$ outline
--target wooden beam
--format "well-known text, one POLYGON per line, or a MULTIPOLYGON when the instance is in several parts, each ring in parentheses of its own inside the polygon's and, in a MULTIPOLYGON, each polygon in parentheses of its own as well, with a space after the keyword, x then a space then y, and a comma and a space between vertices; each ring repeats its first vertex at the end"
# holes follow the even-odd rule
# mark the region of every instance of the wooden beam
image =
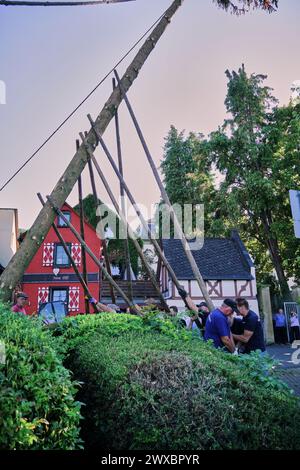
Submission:
POLYGON ((174 211, 167 193, 162 182, 158 171, 156 167, 147 144, 132 107, 127 96, 126 91, 124 88, 116 70, 114 72, 122 95, 135 127, 153 174, 161 193, 162 198, 168 209, 172 220, 174 224, 175 231, 179 235, 184 251, 192 269, 193 273, 202 293, 205 300, 211 312, 215 308, 207 290, 205 282, 201 274, 193 255, 185 235, 174 211))
MULTIPOLYGON (((81 274, 80 273, 73 259, 66 243, 64 239, 58 229, 55 223, 54 224, 53 222, 52 227, 55 233, 63 247, 66 254, 79 281, 83 288, 85 296, 89 297, 88 298, 88 302, 89 300, 93 306, 95 313, 99 311, 96 307, 96 303, 93 301, 93 297, 91 294, 89 290, 88 285, 81 274)), ((37 194, 37 195, 42 205, 46 204, 45 203, 40 193, 37 194)))
MULTIPOLYGON (((57 207, 51 197, 47 195, 47 198, 53 209, 62 219, 65 223, 70 229, 80 243, 85 247, 86 251, 96 264, 99 267, 101 267, 101 263, 93 252, 88 246, 74 227, 68 220, 64 215, 62 211, 57 207)), ((103 266, 102 267, 103 273, 108 281, 112 284, 115 289, 120 295, 131 310, 135 314, 141 316, 140 312, 137 310, 135 306, 126 295, 123 291, 116 283, 103 266)))
MULTIPOLYGON (((179 282, 174 271, 155 238, 154 238, 150 228, 145 220, 141 211, 124 179, 120 173, 117 166, 106 145, 102 137, 98 132, 96 127, 90 115, 88 116, 91 126, 94 131, 105 154, 119 180, 122 184, 131 204, 139 218, 154 247, 157 254, 161 259, 163 263, 167 269, 175 285, 178 290, 182 287, 179 282)), ((183 299, 186 304, 186 301, 183 297, 183 299)), ((85 142, 86 146, 87 144, 86 140, 85 142)))
POLYGON ((140 246, 132 230, 123 213, 121 208, 120 208, 107 180, 106 179, 96 159, 87 146, 87 151, 89 155, 104 186, 114 206, 116 211, 125 227, 130 238, 131 238, 144 266, 149 276, 153 286, 160 300, 162 305, 166 311, 169 311, 169 308, 164 298, 154 274, 149 265, 141 247, 140 246))
MULTIPOLYGON (((55 218, 55 211, 48 200, 34 222, 20 248, 15 254, 2 274, 0 278, 0 299, 4 301, 10 301, 13 290, 22 277, 31 260, 39 248, 47 234, 55 218)), ((142 67, 153 50, 169 24, 172 18, 182 4, 182 0, 174 0, 144 43, 125 72, 122 79, 122 84, 125 90, 128 91, 137 77, 142 67)), ((51 197, 56 207, 60 208, 64 203, 75 185, 87 162, 87 155, 84 145, 81 145, 51 193, 51 197)), ((113 118, 116 110, 122 101, 122 97, 118 86, 111 94, 108 100, 96 119, 95 126, 100 135, 102 135, 113 118)), ((97 143, 97 139, 92 129, 88 132, 87 141, 94 149, 97 143)))

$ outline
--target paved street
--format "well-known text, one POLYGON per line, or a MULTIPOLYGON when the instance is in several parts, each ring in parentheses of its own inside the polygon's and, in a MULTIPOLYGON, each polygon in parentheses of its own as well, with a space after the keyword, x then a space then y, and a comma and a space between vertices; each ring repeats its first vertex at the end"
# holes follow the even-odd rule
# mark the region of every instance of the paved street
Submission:
POLYGON ((270 356, 279 361, 278 369, 279 375, 282 379, 285 382, 293 389, 296 395, 300 396, 300 345, 298 348, 299 352, 297 356, 297 350, 295 347, 294 349, 289 345, 272 345, 267 347, 267 350, 270 356), (296 352, 293 362, 292 354, 296 352))

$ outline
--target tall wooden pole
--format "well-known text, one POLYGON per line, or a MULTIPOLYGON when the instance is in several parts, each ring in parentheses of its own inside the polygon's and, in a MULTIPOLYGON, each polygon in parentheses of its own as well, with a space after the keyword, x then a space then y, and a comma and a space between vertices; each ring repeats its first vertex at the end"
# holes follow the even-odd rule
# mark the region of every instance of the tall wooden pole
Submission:
MULTIPOLYGON (((83 240, 85 240, 84 219, 83 195, 82 184, 82 179, 81 174, 78 179, 78 194, 79 204, 80 226, 80 233, 83 240)), ((84 279, 86 284, 88 284, 87 269, 86 256, 86 252, 84 246, 81 247, 82 255, 83 279, 84 279)), ((85 295, 85 305, 86 313, 89 313, 89 302, 85 295)), ((76 140, 76 150, 78 150, 79 146, 80 145, 79 140, 76 140)))
POLYGON ((199 286, 205 300, 210 310, 214 310, 214 306, 209 296, 206 286, 191 250, 185 235, 174 211, 167 193, 165 189, 146 142, 138 122, 121 81, 116 70, 114 72, 121 92, 133 122, 149 163, 154 176, 161 193, 162 198, 168 208, 172 221, 173 221, 175 230, 180 237, 184 251, 190 264, 196 280, 199 286))
MULTIPOLYGON (((0 298, 4 301, 10 301, 12 294, 14 288, 21 279, 27 267, 39 248, 43 242, 55 218, 55 211, 48 200, 30 229, 26 237, 2 274, 0 280, 0 298)), ((169 24, 172 18, 182 4, 182 0, 174 0, 144 43, 125 72, 122 79, 122 84, 125 90, 128 91, 137 77, 147 59, 153 50, 169 24)), ((62 207, 68 196, 71 192, 87 162, 87 154, 82 144, 70 162, 67 168, 51 193, 51 197, 57 207, 62 207)), ((95 124, 97 130, 102 136, 113 117, 115 112, 121 102, 122 97, 118 86, 112 93, 97 118, 95 124)), ((94 131, 90 130, 86 139, 94 149, 97 141, 94 131)))
MULTIPOLYGON (((124 240, 125 267, 127 274, 127 278, 129 289, 129 296, 132 300, 133 298, 132 278, 131 273, 131 264, 129 246, 128 238, 127 234, 124 240)), ((121 143, 120 130, 118 110, 116 110, 115 115, 115 127, 117 148, 118 164, 119 170, 121 175, 123 176, 123 171, 122 152, 121 143)), ((125 193, 123 186, 121 182, 120 183, 121 211, 126 219, 125 193)), ((116 87, 115 79, 113 77, 113 91, 116 87)))
MULTIPOLYGON (((61 210, 57 207, 51 197, 47 196, 48 201, 52 206, 55 211, 62 219, 65 223, 70 229, 80 243, 85 247, 86 251, 96 264, 99 267, 101 267, 101 264, 97 257, 84 241, 78 232, 74 227, 68 220, 64 215, 61 210)), ((116 283, 113 279, 108 273, 104 267, 102 267, 103 272, 107 280, 113 285, 116 290, 124 300, 125 302, 132 311, 134 313, 140 316, 140 312, 136 308, 134 304, 130 300, 123 291, 116 283)))
MULTIPOLYGON (((58 229, 55 223, 53 223, 52 226, 53 229, 60 242, 61 243, 66 254, 79 281, 83 288, 84 292, 85 295, 92 304, 94 309, 95 314, 98 310, 91 294, 89 290, 88 285, 84 278, 81 275, 77 267, 75 262, 72 257, 67 245, 64 239, 58 229)), ((46 204, 45 203, 40 193, 37 194, 37 195, 42 205, 46 204)))
MULTIPOLYGON (((88 164, 93 196, 94 198, 95 211, 97 209, 99 201, 95 183, 93 168, 92 163, 90 158, 89 157, 88 164)), ((107 246, 107 243, 104 236, 101 241, 101 243, 106 269, 109 275, 112 276, 111 272, 110 263, 107 246)), ((116 304, 116 299, 115 295, 114 290, 111 284, 109 284, 110 288, 110 292, 112 303, 116 304)), ((101 287, 100 285, 99 294, 99 299, 101 299, 101 287)), ((100 268, 99 273, 100 274, 102 279, 102 271, 100 268)), ((102 231, 104 234, 104 227, 102 231)))
POLYGON ((94 164, 97 172, 111 200, 115 208, 115 209, 126 229, 130 238, 131 238, 136 249, 147 272, 154 288, 158 296, 163 307, 167 311, 169 311, 169 308, 164 298, 154 274, 150 267, 141 247, 138 242, 120 207, 111 189, 109 184, 104 175, 100 167, 100 166, 88 147, 87 146, 87 151, 89 154, 91 160, 94 164))
MULTIPOLYGON (((153 236, 152 232, 144 218, 142 213, 131 192, 124 179, 120 173, 117 166, 106 145, 102 137, 98 132, 94 123, 90 115, 87 115, 93 130, 98 139, 100 144, 104 151, 115 173, 122 184, 131 204, 139 218, 151 241, 155 248, 157 254, 161 259, 163 263, 168 271, 171 277, 173 282, 179 291, 182 287, 179 282, 173 269, 164 254, 156 240, 153 236)), ((85 140, 85 144, 88 145, 86 141, 85 140)), ((186 303, 185 299, 183 298, 184 302, 186 303)))

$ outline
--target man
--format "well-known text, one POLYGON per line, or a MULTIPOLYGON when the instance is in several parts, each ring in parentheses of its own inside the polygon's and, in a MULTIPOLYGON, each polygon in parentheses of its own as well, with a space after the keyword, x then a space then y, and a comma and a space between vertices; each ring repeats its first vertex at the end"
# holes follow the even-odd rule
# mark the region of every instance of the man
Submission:
POLYGON ((196 305, 188 294, 182 286, 178 291, 180 295, 191 312, 195 313, 190 316, 185 318, 185 321, 187 329, 197 331, 197 332, 202 334, 203 336, 204 325, 202 316, 201 311, 199 316, 199 312, 200 306, 203 307, 204 304, 207 308, 207 306, 205 302, 203 302, 197 306, 196 305))
POLYGON ((247 300, 243 298, 238 298, 236 300, 239 313, 242 317, 243 334, 233 334, 233 338, 236 342, 240 342, 245 347, 242 349, 242 353, 249 354, 253 351, 259 350, 262 352, 266 351, 265 345, 263 331, 261 323, 258 315, 253 311, 249 309, 249 305, 247 300))
POLYGON ((283 309, 279 309, 277 314, 276 312, 275 317, 275 328, 276 336, 278 343, 282 344, 286 344, 287 343, 286 320, 283 309))
POLYGON ((25 306, 28 299, 28 298, 27 294, 23 292, 19 292, 16 296, 16 302, 11 309, 12 312, 16 313, 20 313, 24 315, 26 315, 26 313, 25 306))
POLYGON ((202 323, 202 328, 204 332, 206 322, 208 317, 210 313, 209 309, 206 303, 207 302, 201 302, 198 306, 197 304, 199 317, 200 318, 202 323))
POLYGON ((216 348, 226 348, 229 352, 234 353, 235 351, 235 346, 230 329, 229 318, 234 312, 238 312, 236 302, 231 299, 225 299, 220 307, 212 311, 209 315, 206 322, 204 338, 206 341, 211 340, 216 348))

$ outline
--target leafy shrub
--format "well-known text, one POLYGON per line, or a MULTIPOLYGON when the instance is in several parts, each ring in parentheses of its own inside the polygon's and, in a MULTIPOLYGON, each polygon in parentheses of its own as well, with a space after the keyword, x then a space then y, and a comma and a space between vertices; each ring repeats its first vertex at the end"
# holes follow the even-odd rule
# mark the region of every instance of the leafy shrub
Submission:
POLYGON ((70 373, 63 367, 61 359, 55 348, 55 343, 49 331, 43 331, 41 325, 38 320, 10 312, 8 307, 0 304, 0 339, 2 346, 2 354, 0 366, 0 449, 71 449, 78 448, 80 442, 79 437, 80 404, 74 401, 76 389, 70 378, 70 373))
POLYGON ((101 314, 99 315, 66 320, 61 326, 59 332, 68 352, 66 363, 83 385, 79 393, 79 399, 87 405, 83 409, 84 418, 82 436, 87 447, 113 449, 181 450, 222 449, 281 449, 300 448, 299 402, 288 388, 272 374, 272 363, 256 355, 241 359, 217 350, 185 331, 179 330, 172 322, 161 320, 150 314, 144 319, 128 315, 101 314))

